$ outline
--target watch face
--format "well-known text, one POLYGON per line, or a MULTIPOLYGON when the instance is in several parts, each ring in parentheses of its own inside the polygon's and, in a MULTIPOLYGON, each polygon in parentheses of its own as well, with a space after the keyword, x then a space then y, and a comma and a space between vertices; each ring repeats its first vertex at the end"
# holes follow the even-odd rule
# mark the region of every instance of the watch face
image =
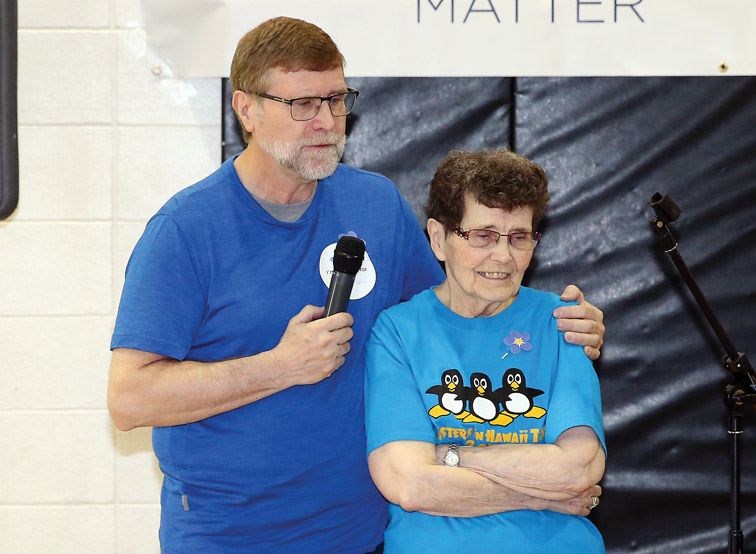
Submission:
POLYGON ((459 466, 459 456, 457 452, 450 450, 445 454, 444 461, 445 465, 455 467, 459 466))

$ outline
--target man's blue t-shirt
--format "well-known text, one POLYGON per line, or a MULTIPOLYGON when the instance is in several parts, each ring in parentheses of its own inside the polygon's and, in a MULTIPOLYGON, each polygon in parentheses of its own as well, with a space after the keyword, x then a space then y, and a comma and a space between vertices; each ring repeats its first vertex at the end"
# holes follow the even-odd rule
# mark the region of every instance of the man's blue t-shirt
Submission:
MULTIPOLYGON (((514 303, 493 317, 468 318, 455 314, 440 302, 433 290, 424 291, 409 301, 389 309, 379 316, 366 347, 366 421, 369 452, 392 441, 411 440, 437 444, 456 443, 463 446, 552 443, 567 429, 577 426, 590 426, 604 446, 599 383, 592 366, 580 347, 568 344, 558 331, 552 312, 561 303, 558 296, 521 286, 514 303)), ((385 536, 386 553, 395 554, 452 550, 473 553, 552 553, 557 552, 604 553, 604 548, 600 534, 587 518, 548 511, 518 510, 470 518, 436 516, 406 511, 394 504, 389 506, 390 524, 385 536)))
POLYGON ((246 191, 229 159, 214 174, 175 195, 149 222, 130 259, 111 345, 156 353, 179 360, 208 362, 253 355, 276 347, 290 319, 307 304, 323 305, 326 299, 334 246, 341 234, 354 233, 366 242, 366 258, 357 278, 348 310, 354 315, 354 335, 345 364, 330 377, 314 385, 295 386, 245 406, 195 423, 153 429, 153 444, 164 476, 160 538, 165 553, 294 552, 367 552, 381 542, 386 522, 385 502, 370 480, 365 459, 363 350, 369 330, 380 311, 442 280, 442 273, 413 214, 393 184, 382 176, 340 165, 332 176, 319 182, 310 206, 297 222, 280 222, 269 215, 246 191))

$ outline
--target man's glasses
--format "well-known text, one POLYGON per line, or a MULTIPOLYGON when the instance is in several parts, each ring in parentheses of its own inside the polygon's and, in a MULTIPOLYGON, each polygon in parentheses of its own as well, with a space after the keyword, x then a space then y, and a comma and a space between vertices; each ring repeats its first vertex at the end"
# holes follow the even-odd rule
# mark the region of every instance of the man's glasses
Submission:
POLYGON ((359 91, 349 88, 346 92, 334 94, 326 97, 304 97, 291 99, 287 99, 270 95, 263 93, 256 93, 256 96, 290 105, 291 118, 296 121, 305 121, 313 119, 318 113, 323 102, 327 101, 331 114, 335 117, 343 117, 349 114, 352 110, 355 104, 359 91))
POLYGON ((475 248, 486 248, 491 247, 497 244, 501 237, 507 237, 508 244, 518 250, 529 251, 534 250, 543 235, 539 232, 519 231, 514 231, 507 234, 498 233, 497 231, 485 229, 476 229, 464 230, 459 227, 455 227, 454 232, 459 236, 468 241, 469 245, 475 248))

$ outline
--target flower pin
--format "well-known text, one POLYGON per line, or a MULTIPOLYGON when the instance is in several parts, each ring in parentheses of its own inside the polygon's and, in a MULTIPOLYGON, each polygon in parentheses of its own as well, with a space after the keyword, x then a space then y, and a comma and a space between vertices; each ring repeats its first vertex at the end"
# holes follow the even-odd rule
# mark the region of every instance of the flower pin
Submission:
POLYGON ((531 337, 529 333, 515 330, 509 333, 503 340, 504 344, 509 347, 509 352, 505 353, 502 358, 506 357, 509 353, 518 354, 524 351, 526 352, 532 350, 533 346, 530 342, 531 337))

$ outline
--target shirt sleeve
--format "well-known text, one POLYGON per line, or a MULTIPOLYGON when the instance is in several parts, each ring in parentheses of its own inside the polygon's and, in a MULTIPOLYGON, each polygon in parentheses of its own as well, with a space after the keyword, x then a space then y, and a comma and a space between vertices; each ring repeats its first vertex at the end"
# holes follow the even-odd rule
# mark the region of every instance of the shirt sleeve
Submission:
POLYGON ((131 255, 126 271, 125 281, 110 348, 124 347, 155 353, 181 360, 186 357, 191 347, 192 337, 202 318, 206 301, 195 263, 179 227, 171 217, 157 214, 149 223, 131 255))
POLYGON ((366 377, 365 381, 366 425, 368 453, 386 443, 401 440, 412 440, 436 443, 435 432, 427 414, 425 405, 410 365, 399 334, 390 317, 384 312, 378 319, 372 331, 366 347, 366 377))
POLYGON ((578 426, 587 426, 593 429, 606 452, 606 447, 602 419, 601 391, 595 370, 581 347, 566 342, 561 331, 558 335, 556 376, 553 384, 546 424, 546 442, 553 443, 565 430, 578 426))

